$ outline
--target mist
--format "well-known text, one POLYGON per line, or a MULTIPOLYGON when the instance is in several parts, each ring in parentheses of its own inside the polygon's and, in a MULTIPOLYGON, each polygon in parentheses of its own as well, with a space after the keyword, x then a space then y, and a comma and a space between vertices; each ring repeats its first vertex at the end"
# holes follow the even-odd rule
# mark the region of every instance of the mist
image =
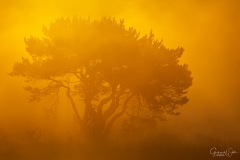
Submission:
MULTIPOLYGON (((193 79, 193 84, 189 89, 188 96, 190 101, 178 109, 181 114, 177 116, 173 116, 167 115, 167 121, 162 121, 158 122, 158 130, 159 134, 178 135, 181 140, 189 139, 191 142, 196 135, 210 136, 214 138, 218 138, 240 143, 240 101, 239 97, 240 93, 240 50, 239 46, 240 32, 240 16, 239 7, 240 3, 236 0, 207 0, 197 0, 193 1, 187 0, 171 0, 160 1, 154 0, 144 1, 140 0, 120 1, 109 1, 91 0, 86 2, 74 0, 66 1, 38 1, 22 0, 17 2, 11 0, 0 2, 0 32, 1 36, 0 45, 0 62, 1 66, 0 71, 1 75, 0 92, 0 128, 7 136, 9 140, 18 141, 27 135, 29 130, 34 131, 38 126, 41 130, 41 141, 55 140, 67 142, 70 137, 77 137, 80 130, 77 123, 74 121, 73 110, 69 106, 69 102, 63 95, 54 114, 48 115, 44 110, 48 105, 47 101, 28 103, 30 94, 22 88, 28 85, 22 77, 11 77, 7 74, 10 73, 15 62, 20 61, 22 57, 28 57, 25 47, 24 38, 28 38, 31 36, 40 37, 44 36, 42 30, 43 25, 47 26, 57 18, 77 16, 94 20, 103 17, 115 17, 116 20, 123 19, 127 28, 132 26, 142 35, 149 34, 152 29, 156 39, 163 40, 164 47, 171 48, 183 47, 185 50, 180 60, 181 64, 188 63, 193 79)), ((122 133, 122 118, 117 121, 112 130, 112 137, 119 137, 122 133)), ((239 143, 238 148, 233 148, 240 153, 239 143)), ((226 146, 225 150, 232 146, 226 146)), ((63 90, 60 94, 64 94, 63 90)), ((240 156, 236 154, 235 157, 240 156)))

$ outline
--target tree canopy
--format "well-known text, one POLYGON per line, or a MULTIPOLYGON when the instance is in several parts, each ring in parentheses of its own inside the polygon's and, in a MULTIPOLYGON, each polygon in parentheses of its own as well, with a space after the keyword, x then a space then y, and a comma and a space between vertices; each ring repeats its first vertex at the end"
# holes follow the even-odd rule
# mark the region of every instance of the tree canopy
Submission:
POLYGON ((66 95, 69 99, 75 115, 75 119, 85 133, 97 136, 107 135, 111 129, 114 122, 126 112, 132 100, 136 101, 140 109, 145 109, 146 117, 157 118, 162 118, 164 113, 177 115, 176 109, 189 101, 186 95, 189 88, 192 84, 192 80, 191 73, 188 69, 188 65, 184 64, 179 64, 179 59, 184 52, 184 48, 169 49, 164 46, 161 41, 156 40, 152 31, 147 35, 140 37, 140 33, 133 28, 126 28, 124 24, 124 20, 117 21, 113 18, 108 18, 104 17, 100 20, 91 21, 90 19, 85 19, 75 17, 71 18, 61 18, 57 19, 47 27, 43 27, 44 36, 41 38, 32 37, 25 39, 26 49, 32 59, 22 58, 22 61, 14 64, 11 76, 20 76, 25 78, 27 82, 35 82, 45 80, 49 84, 42 88, 34 88, 30 86, 25 87, 26 90, 32 92, 30 101, 39 100, 47 96, 58 95, 60 88, 66 89, 66 95), (83 115, 79 113, 79 107, 75 102, 74 96, 80 97, 85 106, 83 115))

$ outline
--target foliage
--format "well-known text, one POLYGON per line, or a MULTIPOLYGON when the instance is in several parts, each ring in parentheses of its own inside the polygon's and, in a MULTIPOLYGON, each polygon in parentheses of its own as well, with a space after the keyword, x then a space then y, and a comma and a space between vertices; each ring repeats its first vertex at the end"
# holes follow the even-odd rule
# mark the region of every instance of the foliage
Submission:
POLYGON ((20 76, 26 78, 27 82, 47 81, 50 83, 44 88, 33 88, 28 85, 25 89, 32 93, 30 101, 39 100, 48 96, 54 96, 58 99, 59 88, 66 89, 66 95, 69 99, 75 114, 75 119, 86 133, 98 136, 108 134, 114 122, 125 113, 129 106, 129 101, 134 100, 138 103, 140 108, 145 108, 147 112, 148 117, 156 118, 161 117, 165 113, 177 115, 176 109, 189 101, 186 95, 188 89, 192 84, 192 79, 191 74, 186 64, 179 64, 179 59, 183 53, 184 48, 170 49, 166 48, 161 41, 155 40, 152 31, 147 35, 140 37, 140 33, 133 28, 125 28, 124 24, 124 20, 117 21, 112 18, 106 18, 104 17, 100 20, 92 21, 75 17, 72 19, 68 19, 61 18, 50 24, 49 28, 43 26, 43 31, 45 36, 41 39, 35 37, 25 38, 26 50, 30 55, 32 59, 22 58, 22 62, 17 62, 13 67, 13 71, 9 74, 12 76, 20 76), (78 107, 75 102, 74 96, 80 97, 86 106, 82 116, 78 111, 78 107))

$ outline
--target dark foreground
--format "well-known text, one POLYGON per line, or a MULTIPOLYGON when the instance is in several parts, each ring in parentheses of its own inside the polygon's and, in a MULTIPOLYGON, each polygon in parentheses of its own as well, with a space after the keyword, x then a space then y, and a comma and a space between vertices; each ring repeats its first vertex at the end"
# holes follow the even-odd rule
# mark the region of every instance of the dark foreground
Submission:
POLYGON ((228 141, 219 138, 215 138, 208 136, 200 135, 195 135, 193 139, 189 140, 169 134, 159 134, 156 136, 150 136, 147 138, 141 138, 136 136, 126 137, 116 140, 112 140, 101 144, 87 143, 84 144, 70 137, 66 142, 56 140, 42 141, 38 138, 30 137, 17 141, 11 140, 5 135, 1 135, 0 140, 0 159, 3 160, 136 160, 188 160, 219 159, 240 160, 240 153, 231 154, 227 149, 232 148, 235 152, 240 152, 240 140, 228 141), (224 156, 213 156, 210 152, 210 150, 215 147, 212 151, 221 152, 228 151, 224 156))

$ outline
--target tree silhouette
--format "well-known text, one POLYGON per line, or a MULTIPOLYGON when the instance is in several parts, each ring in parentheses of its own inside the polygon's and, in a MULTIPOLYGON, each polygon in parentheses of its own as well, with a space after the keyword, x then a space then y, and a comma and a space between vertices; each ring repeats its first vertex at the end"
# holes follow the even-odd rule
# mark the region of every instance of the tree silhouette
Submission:
POLYGON ((45 81, 49 84, 42 88, 34 88, 29 85, 24 89, 31 92, 30 101, 38 101, 47 96, 55 96, 58 98, 59 89, 64 89, 74 112, 76 120, 85 134, 97 137, 108 135, 115 121, 125 113, 129 107, 130 101, 134 100, 138 105, 140 109, 144 109, 146 118, 162 118, 163 113, 178 115, 175 111, 178 107, 187 103, 189 99, 185 96, 192 83, 191 73, 186 64, 179 64, 179 59, 183 53, 184 48, 168 49, 162 44, 162 41, 155 40, 152 30, 148 36, 139 37, 140 33, 133 28, 126 29, 123 20, 117 21, 112 18, 104 18, 94 21, 75 17, 71 19, 66 19, 62 18, 58 19, 48 27, 43 26, 44 37, 40 39, 35 37, 25 38, 26 50, 32 59, 22 58, 22 62, 18 62, 14 64, 11 76, 20 76, 26 78, 27 82, 45 81), (80 97, 84 104, 84 114, 79 114, 79 107, 75 102, 75 96, 80 97))

